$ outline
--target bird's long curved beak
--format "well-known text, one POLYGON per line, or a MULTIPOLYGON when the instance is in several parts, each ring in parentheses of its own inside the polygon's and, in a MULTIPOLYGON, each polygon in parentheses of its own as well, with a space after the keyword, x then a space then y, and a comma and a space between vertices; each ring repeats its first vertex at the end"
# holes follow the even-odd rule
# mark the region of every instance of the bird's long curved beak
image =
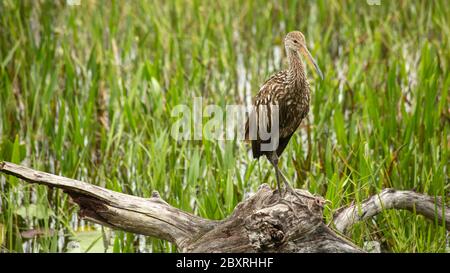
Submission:
POLYGON ((308 49, 304 46, 302 46, 300 51, 305 57, 310 65, 312 65, 323 81, 324 77, 323 74, 318 65, 310 53, 308 49))

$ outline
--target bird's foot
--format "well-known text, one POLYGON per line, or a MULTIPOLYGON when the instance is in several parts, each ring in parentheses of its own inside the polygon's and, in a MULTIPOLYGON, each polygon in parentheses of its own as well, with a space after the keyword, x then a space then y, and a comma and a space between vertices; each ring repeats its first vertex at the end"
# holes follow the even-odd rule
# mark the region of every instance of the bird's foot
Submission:
MULTIPOLYGON (((311 212, 314 205, 316 205, 323 208, 326 203, 331 201, 323 199, 322 197, 309 194, 306 194, 300 193, 293 188, 284 176, 282 173, 281 175, 285 185, 285 190, 282 194, 282 199, 286 201, 283 203, 287 203, 287 198, 285 198, 287 194, 290 194, 296 198, 294 199, 290 199, 289 203, 292 205, 293 204, 305 207, 311 212), (312 201, 307 201, 307 199, 311 200, 312 201)), ((288 206, 291 208, 292 210, 292 206, 288 206)), ((294 213, 295 215, 295 210, 294 213)))
POLYGON ((305 194, 299 193, 292 187, 285 176, 281 173, 280 172, 283 181, 285 185, 285 194, 289 193, 296 197, 296 198, 304 203, 302 199, 305 198, 311 199, 315 199, 315 197, 314 196, 305 194))
POLYGON ((301 218, 300 217, 297 213, 298 210, 294 208, 300 206, 307 206, 303 201, 301 198, 290 185, 287 185, 284 190, 279 191, 279 198, 277 203, 286 205, 293 213, 294 214, 296 218, 301 218), (298 197, 293 199, 292 196, 290 199, 288 196, 289 194, 298 197))

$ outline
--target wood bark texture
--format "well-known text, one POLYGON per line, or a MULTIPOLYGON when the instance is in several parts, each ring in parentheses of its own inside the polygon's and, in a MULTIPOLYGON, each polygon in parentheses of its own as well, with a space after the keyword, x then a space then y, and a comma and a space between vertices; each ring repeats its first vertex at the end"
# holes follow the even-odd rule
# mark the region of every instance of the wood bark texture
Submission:
MULTIPOLYGON (((219 221, 205 219, 173 207, 163 200, 155 190, 151 198, 142 198, 113 191, 84 182, 31 169, 27 167, 7 162, 0 162, 0 172, 15 176, 29 182, 59 188, 71 196, 73 201, 80 206, 79 215, 90 221, 112 228, 159 238, 175 243, 181 252, 363 252, 363 250, 332 229, 324 222, 323 215, 324 198, 317 196, 313 196, 307 191, 296 189, 298 196, 287 192, 282 198, 266 184, 262 184, 254 195, 238 204, 232 214, 226 219, 219 221)), ((370 197, 359 206, 353 205, 339 209, 335 214, 333 225, 338 231, 347 232, 353 224, 378 214, 383 209, 405 209, 410 210, 443 224, 450 230, 450 211, 442 200, 413 192, 385 189, 380 194, 370 197)))

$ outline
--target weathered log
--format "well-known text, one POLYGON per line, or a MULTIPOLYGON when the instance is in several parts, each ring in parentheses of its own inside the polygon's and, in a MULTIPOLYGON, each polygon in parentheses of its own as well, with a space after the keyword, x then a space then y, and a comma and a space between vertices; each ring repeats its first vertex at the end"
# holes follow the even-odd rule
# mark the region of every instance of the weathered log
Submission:
MULTIPOLYGON (((154 192, 152 197, 147 199, 116 192, 84 182, 34 170, 26 167, 3 161, 0 165, 0 171, 17 177, 29 182, 59 188, 70 195, 80 207, 79 215, 89 220, 112 228, 155 237, 173 242, 181 252, 363 252, 360 248, 328 227, 324 222, 322 213, 323 199, 312 195, 306 191, 297 189, 300 197, 287 193, 280 202, 279 194, 264 183, 254 195, 237 205, 232 215, 221 221, 208 220, 174 208, 160 198, 158 193, 154 192)), ((364 201, 368 210, 367 215, 360 216, 354 206, 340 210, 334 223, 340 230, 345 230, 356 222, 375 214, 378 210, 372 208, 376 202, 364 201)), ((449 223, 448 209, 444 208, 445 217, 440 219, 449 223)), ((397 208, 394 201, 389 207, 397 208)), ((400 208, 409 208, 404 205, 405 199, 400 208)), ((427 216, 431 217, 427 209, 427 216)))
POLYGON ((346 233, 351 226, 358 222, 372 217, 378 214, 383 210, 390 209, 403 209, 420 214, 432 220, 437 219, 438 223, 442 223, 446 226, 447 230, 450 230, 450 211, 448 207, 446 207, 444 201, 439 197, 433 197, 410 191, 400 191, 386 187, 381 193, 370 197, 358 205, 353 204, 347 207, 339 209, 334 215, 333 222, 336 229, 342 232, 346 233))

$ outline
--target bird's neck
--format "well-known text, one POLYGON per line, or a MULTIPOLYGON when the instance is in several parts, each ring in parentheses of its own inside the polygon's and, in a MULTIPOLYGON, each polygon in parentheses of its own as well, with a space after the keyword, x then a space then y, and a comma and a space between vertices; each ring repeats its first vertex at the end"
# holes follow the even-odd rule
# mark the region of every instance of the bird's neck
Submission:
POLYGON ((287 56, 289 65, 288 72, 288 80, 294 84, 296 86, 300 88, 306 85, 307 81, 304 64, 299 55, 296 51, 289 49, 287 49, 287 56))

